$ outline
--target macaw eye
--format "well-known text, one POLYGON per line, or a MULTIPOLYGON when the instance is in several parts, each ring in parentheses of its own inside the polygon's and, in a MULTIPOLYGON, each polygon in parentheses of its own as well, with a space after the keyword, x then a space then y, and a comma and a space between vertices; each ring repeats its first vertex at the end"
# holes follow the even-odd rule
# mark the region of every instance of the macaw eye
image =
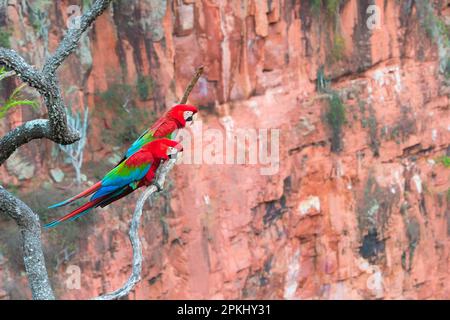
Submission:
POLYGON ((167 152, 167 154, 168 158, 172 159, 176 159, 177 158, 178 150, 176 148, 172 147, 168 147, 167 152))
POLYGON ((183 114, 184 119, 188 121, 191 121, 192 119, 193 112, 191 111, 185 111, 183 114))
POLYGON ((169 155, 176 154, 177 152, 177 150, 176 149, 172 147, 168 147, 167 151, 167 155, 169 155))

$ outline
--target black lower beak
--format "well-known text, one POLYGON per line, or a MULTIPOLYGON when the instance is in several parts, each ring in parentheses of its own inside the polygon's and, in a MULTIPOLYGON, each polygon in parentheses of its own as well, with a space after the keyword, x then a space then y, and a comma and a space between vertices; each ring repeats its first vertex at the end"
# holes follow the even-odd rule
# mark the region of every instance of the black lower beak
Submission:
POLYGON ((188 121, 193 121, 193 117, 191 117, 193 116, 189 117, 185 120, 188 121))
POLYGON ((175 159, 176 157, 176 155, 175 154, 171 154, 167 157, 169 157, 169 159, 175 159))

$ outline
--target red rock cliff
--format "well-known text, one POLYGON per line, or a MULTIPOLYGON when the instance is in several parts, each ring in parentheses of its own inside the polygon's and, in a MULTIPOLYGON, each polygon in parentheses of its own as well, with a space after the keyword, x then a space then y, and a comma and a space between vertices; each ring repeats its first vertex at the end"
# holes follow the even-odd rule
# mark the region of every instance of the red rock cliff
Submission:
MULTIPOLYGON (((92 113, 83 171, 91 182, 103 175, 117 156, 153 118, 141 118, 142 112, 151 111, 158 114, 178 100, 197 66, 204 64, 206 70, 189 100, 199 106, 203 129, 255 128, 280 129, 279 170, 272 175, 260 175, 263 164, 179 164, 171 174, 171 185, 145 214, 142 232, 144 257, 143 278, 129 299, 223 298, 310 299, 345 299, 450 298, 450 215, 449 170, 436 159, 449 154, 450 126, 448 64, 448 8, 443 1, 434 1, 434 10, 423 1, 337 1, 333 8, 333 1, 238 1, 135 1, 115 1, 113 7, 98 19, 80 45, 79 51, 66 61, 59 74, 68 99, 74 107, 89 106, 92 113), (379 28, 369 29, 367 8, 375 3, 381 16, 379 28), (138 127, 129 139, 123 136, 130 126, 138 127), (130 107, 135 117, 122 124, 130 107), (121 127, 120 139, 112 139, 121 127), (346 120, 340 120, 341 106, 346 120)), ((47 262, 59 298, 89 298, 120 287, 130 273, 131 251, 127 236, 128 224, 136 196, 108 208, 95 212, 88 222, 74 222, 62 231, 44 232, 47 245, 47 262), (81 289, 67 288, 68 268, 71 264, 81 267, 81 289)), ((49 211, 40 209, 74 191, 62 189, 71 184, 71 167, 50 155, 54 144, 45 141, 24 146, 15 157, 31 174, 22 176, 14 164, 0 168, 2 182, 26 197, 25 201, 47 220, 49 211), (50 176, 49 169, 63 167, 66 179, 57 184, 50 176)), ((37 65, 55 48, 66 25, 68 0, 45 5, 38 1, 8 1, 0 21, 12 30, 11 44, 37 65), (39 8, 48 16, 33 21, 31 8, 39 8)), ((5 298, 29 297, 24 276, 20 271, 20 257, 11 257, 6 247, 0 261, 0 284, 5 298)), ((4 131, 34 116, 38 112, 23 108, 10 113, 0 128, 4 131)), ((219 148, 215 155, 224 155, 226 148, 219 148)), ((203 138, 205 147, 213 138, 203 138)), ((11 223, 5 221, 1 224, 11 229, 11 223)))

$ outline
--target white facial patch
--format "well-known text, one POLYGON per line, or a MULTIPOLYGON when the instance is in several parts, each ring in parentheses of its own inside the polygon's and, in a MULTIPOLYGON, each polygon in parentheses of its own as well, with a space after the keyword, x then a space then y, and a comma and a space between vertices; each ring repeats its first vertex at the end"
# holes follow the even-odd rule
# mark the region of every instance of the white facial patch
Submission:
POLYGON ((185 120, 186 120, 192 117, 193 116, 193 112, 191 111, 184 111, 183 116, 185 120))
POLYGON ((174 148, 173 147, 169 147, 167 151, 167 155, 172 155, 177 153, 177 150, 174 148))

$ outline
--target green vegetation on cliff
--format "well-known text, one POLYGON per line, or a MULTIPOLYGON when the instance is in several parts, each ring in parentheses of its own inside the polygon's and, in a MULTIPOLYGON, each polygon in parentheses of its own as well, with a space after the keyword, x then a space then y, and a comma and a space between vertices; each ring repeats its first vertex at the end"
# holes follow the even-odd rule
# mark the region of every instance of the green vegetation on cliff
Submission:
MULTIPOLYGON (((34 108, 38 108, 38 102, 33 100, 23 99, 22 96, 22 91, 27 84, 23 84, 13 90, 13 91, 5 101, 0 101, 0 119, 4 118, 9 110, 19 106, 30 106, 34 108)), ((8 77, 6 69, 3 66, 0 70, 0 81, 8 77)))
POLYGON ((121 83, 117 82, 110 85, 106 91, 96 94, 99 99, 97 107, 94 111, 94 117, 106 117, 107 113, 112 112, 114 115, 114 120, 111 126, 102 131, 102 139, 106 144, 114 146, 120 146, 132 143, 142 132, 148 124, 153 122, 156 118, 155 111, 150 108, 143 108, 136 105, 136 100, 148 100, 153 89, 153 80, 149 77, 139 77, 135 87, 125 83, 121 83))
POLYGON ((10 48, 11 46, 10 40, 11 34, 11 32, 2 27, 0 27, 0 47, 6 48, 10 48))
POLYGON ((320 93, 324 93, 328 95, 328 107, 325 118, 327 124, 330 128, 332 133, 331 142, 331 151, 337 153, 342 150, 342 137, 343 127, 346 122, 346 113, 345 106, 342 100, 337 91, 330 88, 330 80, 326 78, 323 65, 317 70, 316 90, 320 93))
POLYGON ((345 111, 345 107, 340 97, 336 92, 331 92, 331 98, 327 101, 329 101, 329 107, 328 111, 326 115, 327 122, 330 127, 332 131, 331 144, 331 152, 338 152, 342 150, 342 135, 343 127, 346 121, 345 111))

